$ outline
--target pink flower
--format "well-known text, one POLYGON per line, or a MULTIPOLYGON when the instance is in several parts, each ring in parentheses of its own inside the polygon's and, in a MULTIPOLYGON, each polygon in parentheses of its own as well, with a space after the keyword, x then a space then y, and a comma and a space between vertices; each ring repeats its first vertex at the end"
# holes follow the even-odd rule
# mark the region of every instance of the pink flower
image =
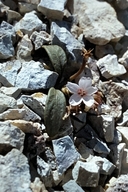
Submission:
POLYGON ((83 77, 79 80, 78 85, 74 83, 68 82, 66 86, 73 95, 70 97, 69 101, 70 105, 75 106, 79 105, 82 101, 83 101, 83 102, 86 106, 91 107, 94 103, 94 99, 92 95, 96 92, 97 92, 97 88, 96 88, 92 86, 92 82, 91 78, 83 77))

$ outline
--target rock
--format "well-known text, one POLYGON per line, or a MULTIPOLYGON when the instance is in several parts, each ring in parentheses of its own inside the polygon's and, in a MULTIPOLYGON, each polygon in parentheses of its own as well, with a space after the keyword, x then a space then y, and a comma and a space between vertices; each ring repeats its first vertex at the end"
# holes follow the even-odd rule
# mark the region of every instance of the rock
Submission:
POLYGON ((40 3, 39 3, 37 8, 38 10, 39 11, 49 19, 56 20, 62 20, 62 19, 64 15, 64 7, 66 4, 67 0, 62 0, 58 2, 57 0, 51 1, 53 0, 41 0, 40 3))
POLYGON ((17 104, 15 99, 12 97, 6 95, 2 93, 0 93, 0 113, 1 113, 8 109, 9 108, 13 109, 16 108, 17 108, 17 104))
POLYGON ((51 32, 52 40, 52 44, 58 45, 62 45, 61 46, 66 52, 69 58, 72 62, 74 61, 76 63, 81 63, 82 58, 81 57, 81 51, 83 47, 83 45, 76 39, 75 38, 65 27, 60 27, 58 23, 52 22, 51 25, 51 32))
POLYGON ((120 125, 115 128, 121 133, 121 134, 123 138, 122 137, 123 140, 121 141, 125 142, 127 147, 128 147, 128 139, 127 126, 120 125))
POLYGON ((59 184, 62 180, 64 177, 64 175, 60 175, 57 170, 53 171, 55 170, 52 171, 53 182, 54 184, 52 185, 58 186, 56 185, 60 185, 59 184))
POLYGON ((33 47, 32 43, 27 34, 26 35, 25 34, 19 43, 18 42, 17 49, 17 59, 19 60, 23 60, 28 61, 32 60, 31 53, 33 49, 33 47))
POLYGON ((122 141, 122 134, 116 129, 115 128, 114 134, 114 138, 112 143, 117 144, 121 143, 122 141))
POLYGON ((4 4, 0 1, 0 11, 1 9, 0 13, 0 17, 4 16, 7 10, 8 11, 10 8, 4 4))
POLYGON ((117 60, 117 56, 116 55, 112 55, 108 54, 108 55, 102 58, 97 61, 97 65, 99 68, 103 77, 105 77, 107 79, 118 76, 122 75, 126 73, 126 70, 123 65, 120 65, 117 60))
POLYGON ((38 136, 41 134, 41 125, 39 123, 35 122, 34 123, 30 121, 20 120, 9 120, 9 121, 12 125, 16 126, 20 129, 25 133, 31 133, 38 136))
POLYGON ((22 19, 18 22, 16 23, 14 27, 16 32, 20 30, 22 32, 25 34, 28 34, 30 36, 35 30, 40 31, 42 30, 43 26, 43 24, 41 20, 37 17, 35 13, 37 12, 33 11, 32 12, 26 13, 22 19))
POLYGON ((26 113, 25 109, 9 109, 7 110, 2 113, 0 113, 0 120, 9 120, 20 119, 24 118, 24 117, 26 113))
POLYGON ((17 98, 21 93, 21 89, 20 89, 16 87, 6 87, 2 86, 0 89, 0 92, 6 95, 14 98, 17 99, 17 98))
POLYGON ((113 172, 115 168, 115 165, 105 158, 99 157, 100 156, 96 156, 92 157, 92 159, 88 162, 93 163, 94 163, 100 167, 100 174, 105 175, 111 175, 113 172))
POLYGON ((30 108, 42 118, 43 118, 44 114, 44 107, 46 99, 47 96, 41 93, 37 93, 35 94, 30 96, 26 95, 22 95, 21 98, 21 99, 25 105, 26 105, 30 108))
POLYGON ((79 154, 76 150, 73 142, 69 136, 65 136, 63 137, 52 141, 53 145, 53 149, 55 154, 56 160, 58 167, 58 172, 61 174, 63 174, 73 163, 77 161, 77 158, 78 160, 80 156, 79 154))
POLYGON ((70 191, 77 192, 84 192, 84 190, 73 180, 71 180, 69 181, 62 186, 65 192, 72 192, 70 191))
POLYGON ((78 147, 78 152, 81 154, 82 158, 86 159, 88 162, 94 155, 93 150, 87 147, 84 143, 80 143, 80 145, 78 147))
POLYGON ((94 187, 98 186, 99 178, 99 166, 98 166, 94 163, 85 162, 77 161, 77 162, 74 167, 72 171, 72 174, 73 178, 80 186, 85 187, 94 187))
MULTIPOLYGON (((38 115, 33 111, 25 105, 21 108, 24 110, 25 110, 25 114, 22 119, 28 121, 29 121, 36 122, 34 121, 40 122, 41 121, 41 117, 38 115)), ((20 119, 20 118, 19 117, 19 119, 20 119)))
POLYGON ((117 61, 122 64, 127 70, 128 68, 128 51, 127 51, 123 54, 122 58, 121 58, 117 61))
POLYGON ((16 34, 14 28, 14 26, 10 24, 5 21, 2 21, 1 26, 0 24, 1 36, 4 36, 11 37, 12 43, 12 47, 15 42, 16 44, 16 34))
POLYGON ((13 148, 17 148, 18 150, 23 151, 23 148, 25 135, 21 130, 16 127, 17 126, 12 125, 8 122, 7 121, 3 122, 0 121, 0 153, 3 154, 7 153, 8 152, 13 148))
POLYGON ((6 15, 7 13, 7 22, 9 23, 13 23, 14 21, 18 21, 23 17, 20 15, 21 14, 17 12, 12 10, 7 10, 6 15))
POLYGON ((44 183, 42 183, 42 181, 38 178, 40 177, 36 177, 34 181, 35 182, 32 182, 30 186, 32 190, 32 192, 48 192, 45 187, 44 183))
POLYGON ((42 64, 40 62, 36 62, 32 60, 29 62, 24 62, 22 63, 22 67, 19 73, 18 73, 16 81, 15 86, 19 88, 31 90, 45 89, 49 89, 49 88, 54 86, 57 80, 58 76, 58 74, 49 70, 43 68, 42 64))
POLYGON ((125 33, 125 29, 123 25, 117 20, 116 13, 112 6, 108 3, 104 1, 102 3, 96 0, 93 0, 90 4, 90 1, 88 0, 86 2, 81 0, 75 0, 74 3, 73 7, 74 9, 73 14, 77 14, 78 15, 79 27, 81 27, 83 29, 83 33, 86 39, 90 41, 91 43, 99 45, 104 45, 111 41, 117 42, 118 41, 123 37, 125 33), (98 12, 96 11, 99 10, 98 12))
POLYGON ((117 145, 115 144, 111 144, 109 147, 111 151, 110 150, 109 156, 110 160, 116 167, 114 172, 118 177, 120 175, 122 162, 123 153, 124 149, 126 146, 126 144, 125 143, 121 143, 117 145))
MULTIPOLYGON (((46 157, 47 161, 47 162, 50 166, 53 172, 53 170, 56 170, 55 172, 55 176, 57 174, 58 176, 58 171, 55 169, 57 169, 56 157, 55 156, 51 148, 49 147, 45 147, 45 152, 44 153, 46 157), (56 174, 56 172, 57 172, 57 173, 56 174)), ((54 174, 53 173, 53 175, 54 175, 54 174)), ((54 181, 55 181, 55 180, 54 179, 54 181)))
POLYGON ((19 12, 23 15, 37 9, 37 5, 35 4, 24 2, 18 2, 18 6, 19 12))
POLYGON ((52 177, 52 172, 50 167, 48 163, 46 163, 43 159, 38 156, 37 157, 37 171, 46 187, 52 187, 53 180, 52 177))
POLYGON ((124 9, 123 10, 128 8, 128 1, 126 0, 122 1, 120 0, 116 0, 115 3, 120 9, 124 9))
POLYGON ((16 10, 17 8, 17 2, 16 4, 15 0, 9 0, 11 1, 5 0, 4 0, 4 4, 8 6, 10 6, 8 7, 12 10, 16 10))
POLYGON ((127 126, 128 122, 128 110, 126 110, 123 114, 123 116, 118 123, 118 126, 127 126))
POLYGON ((15 83, 17 76, 18 72, 21 68, 21 62, 18 60, 11 60, 13 61, 8 61, 1 64, 0 62, 0 81, 3 85, 4 86, 8 87, 12 86, 11 87, 15 85, 15 83))
POLYGON ((126 174, 122 175, 116 179, 113 179, 115 180, 111 182, 110 185, 106 191, 107 192, 118 191, 122 191, 127 192, 128 190, 127 182, 128 178, 128 175, 127 174, 125 175, 126 174))
POLYGON ((18 150, 17 149, 13 149, 5 156, 0 155, 0 178, 1 192, 7 192, 5 191, 15 192, 13 191, 22 192, 32 192, 30 188, 30 183, 31 183, 30 179, 29 166, 27 158, 18 150))
POLYGON ((35 50, 39 49, 40 48, 45 44, 50 44, 52 39, 51 38, 51 37, 48 33, 44 31, 39 31, 41 32, 34 31, 30 37, 30 38, 34 44, 35 46, 35 50))

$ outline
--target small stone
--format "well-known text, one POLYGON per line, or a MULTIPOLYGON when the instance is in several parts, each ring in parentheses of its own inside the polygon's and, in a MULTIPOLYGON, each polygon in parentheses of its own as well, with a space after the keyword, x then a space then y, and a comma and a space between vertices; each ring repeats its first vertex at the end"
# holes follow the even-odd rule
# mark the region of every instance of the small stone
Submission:
POLYGON ((81 143, 80 144, 78 147, 78 152, 81 154, 82 158, 86 159, 88 161, 92 158, 94 154, 92 149, 88 148, 85 144, 81 143))
POLYGON ((107 45, 103 45, 99 46, 101 45, 96 45, 95 50, 95 54, 98 59, 99 59, 109 54, 113 55, 114 53, 115 55, 115 52, 112 45, 110 44, 105 44, 107 45))
POLYGON ((8 96, 10 96, 16 99, 17 99, 17 98, 20 94, 21 93, 21 89, 20 89, 16 87, 6 87, 2 86, 0 89, 0 92, 8 96))
POLYGON ((117 61, 122 64, 127 70, 128 68, 128 50, 123 54, 122 58, 121 58, 117 61))
POLYGON ((19 21, 22 17, 20 14, 20 13, 17 12, 12 10, 9 10, 5 13, 7 13, 7 22, 11 23, 15 21, 19 21))
POLYGON ((70 180, 62 186, 65 192, 72 192, 70 191, 75 192, 84 192, 84 190, 74 181, 76 180, 70 180))
POLYGON ((77 162, 74 167, 72 171, 72 174, 73 178, 80 186, 85 187, 94 187, 98 186, 99 178, 99 165, 98 167, 95 163, 85 162, 77 161, 77 162))
POLYGON ((53 145, 53 148, 55 155, 58 167, 58 170, 59 174, 63 174, 73 163, 77 161, 77 158, 78 160, 80 156, 79 154, 76 150, 73 142, 69 136, 65 136, 63 137, 52 141, 53 145))
POLYGON ((2 192, 13 191, 19 192, 23 192, 27 191, 28 192, 32 192, 30 188, 30 184, 31 182, 29 166, 28 161, 25 155, 18 150, 17 149, 13 149, 5 156, 0 155, 0 191, 2 192))
POLYGON ((64 7, 66 4, 67 0, 60 0, 62 1, 53 0, 55 1, 51 0, 41 0, 40 3, 39 3, 37 8, 38 10, 39 11, 48 18, 54 20, 62 20, 64 13, 64 7))
MULTIPOLYGON (((41 121, 41 117, 38 115, 33 111, 25 105, 22 107, 22 110, 25 110, 25 114, 23 118, 21 119, 28 121, 33 121, 33 122, 37 121, 37 122, 41 121)), ((19 117, 19 119, 20 119, 20 118, 19 117)))
POLYGON ((18 2, 18 8, 19 12, 23 15, 37 9, 37 5, 35 4, 33 4, 25 2, 18 2))
POLYGON ((8 152, 13 148, 17 148, 18 150, 23 151, 23 147, 24 143, 25 135, 22 131, 15 126, 11 124, 7 121, 3 122, 0 121, 0 153, 4 153, 4 154, 8 152))
POLYGON ((107 79, 118 76, 122 75, 126 73, 126 70, 123 65, 119 64, 117 60, 117 56, 115 55, 111 55, 110 54, 106 55, 106 56, 102 58, 97 61, 97 65, 99 68, 103 77, 105 77, 107 79))
POLYGON ((116 129, 121 133, 122 137, 122 141, 125 143, 126 143, 127 148, 128 146, 128 131, 127 126, 120 126, 122 125, 116 127, 116 129))
POLYGON ((26 113, 25 109, 9 109, 7 110, 2 113, 0 113, 0 120, 10 120, 19 119, 23 119, 26 113))
POLYGON ((44 183, 41 181, 39 177, 36 177, 34 181, 35 182, 32 182, 30 186, 33 192, 48 192, 45 187, 44 183))

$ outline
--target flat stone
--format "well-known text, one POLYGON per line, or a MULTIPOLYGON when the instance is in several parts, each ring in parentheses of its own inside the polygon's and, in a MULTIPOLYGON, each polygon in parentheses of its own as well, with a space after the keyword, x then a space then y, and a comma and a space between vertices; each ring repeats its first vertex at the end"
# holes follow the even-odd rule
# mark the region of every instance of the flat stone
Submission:
POLYGON ((30 177, 29 166, 28 161, 25 155, 23 155, 20 151, 16 149, 13 149, 5 156, 0 155, 0 184, 1 188, 0 191, 3 192, 11 191, 22 192, 32 192, 32 190, 30 188, 31 179, 30 177))
POLYGON ((70 191, 77 192, 84 192, 84 190, 74 181, 76 180, 71 180, 69 181, 62 186, 65 192, 72 192, 70 191))
POLYGON ((60 0, 62 1, 53 0, 55 1, 51 0, 41 0, 40 3, 39 3, 37 8, 38 10, 39 11, 49 19, 56 20, 56 19, 58 20, 62 20, 62 19, 64 15, 64 8, 66 4, 67 0, 60 0))
POLYGON ((23 147, 24 143, 25 135, 22 131, 15 126, 6 121, 4 122, 0 121, 0 153, 5 153, 9 152, 12 148, 16 148, 21 151, 23 151, 23 147))
POLYGON ((58 76, 58 74, 49 70, 43 68, 42 64, 40 62, 36 62, 32 60, 29 62, 24 62, 22 63, 22 67, 19 73, 18 73, 16 81, 15 86, 19 88, 31 90, 45 89, 49 89, 50 87, 54 87, 55 84, 57 80, 58 76))
POLYGON ((105 1, 101 3, 100 1, 96 0, 94 0, 90 2, 90 0, 83 1, 81 0, 75 0, 73 6, 73 14, 77 14, 78 15, 78 19, 79 27, 81 27, 83 29, 83 33, 86 39, 90 41, 91 43, 99 45, 104 45, 111 41, 117 42, 118 41, 123 37, 125 33, 125 29, 122 23, 119 22, 116 16, 116 13, 114 9, 109 3, 105 2, 105 1))
MULTIPOLYGON (((22 107, 22 110, 25 110, 25 114, 22 119, 28 121, 37 122, 35 121, 40 122, 41 121, 41 117, 38 115, 33 111, 25 105, 22 107)), ((19 117, 19 119, 20 119, 20 118, 19 117)))
POLYGON ((53 146, 53 148, 55 155, 58 167, 58 172, 61 174, 63 174, 73 163, 77 161, 78 158, 79 160, 80 155, 75 148, 74 144, 72 140, 69 136, 64 136, 64 137, 54 140, 52 140, 53 146))
POLYGON ((72 171, 72 174, 73 178, 80 186, 85 187, 94 187, 98 186, 99 178, 99 166, 94 163, 86 162, 77 161, 77 162, 74 167, 72 171))
POLYGON ((19 119, 23 119, 26 113, 25 109, 9 109, 7 110, 2 113, 0 113, 0 120, 12 120, 19 119))
POLYGON ((17 108, 17 104, 15 99, 12 97, 6 95, 2 93, 0 93, 0 113, 1 113, 8 109, 9 108, 14 109, 12 108, 17 108))
POLYGON ((103 77, 105 77, 107 79, 118 76, 122 75, 126 73, 126 70, 124 66, 118 63, 117 58, 117 56, 115 55, 111 55, 110 54, 106 55, 106 56, 102 58, 97 61, 97 65, 99 68, 103 77))
POLYGON ((20 89, 16 87, 6 87, 2 86, 0 89, 0 92, 8 96, 10 96, 16 99, 20 94, 21 93, 21 89, 20 89))
POLYGON ((33 4, 25 2, 18 2, 18 8, 19 12, 23 15, 27 13, 37 9, 37 5, 35 4, 33 4))

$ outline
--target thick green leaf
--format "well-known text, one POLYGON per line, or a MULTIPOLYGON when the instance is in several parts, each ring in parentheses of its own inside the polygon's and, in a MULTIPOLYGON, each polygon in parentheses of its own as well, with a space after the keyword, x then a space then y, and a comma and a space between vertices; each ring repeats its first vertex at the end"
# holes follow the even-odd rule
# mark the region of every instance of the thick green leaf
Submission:
POLYGON ((56 89, 52 87, 52 88, 49 89, 48 96, 46 102, 46 104, 44 112, 44 121, 46 128, 46 130, 48 134, 50 137, 54 137, 58 132, 61 127, 63 119, 62 121, 62 119, 66 111, 66 100, 64 95, 60 90, 56 90, 56 89))
POLYGON ((66 55, 64 51, 60 46, 56 45, 44 45, 43 47, 47 53, 51 62, 52 66, 53 67, 55 72, 56 72, 60 75, 62 74, 64 67, 67 62, 67 60, 66 55))

